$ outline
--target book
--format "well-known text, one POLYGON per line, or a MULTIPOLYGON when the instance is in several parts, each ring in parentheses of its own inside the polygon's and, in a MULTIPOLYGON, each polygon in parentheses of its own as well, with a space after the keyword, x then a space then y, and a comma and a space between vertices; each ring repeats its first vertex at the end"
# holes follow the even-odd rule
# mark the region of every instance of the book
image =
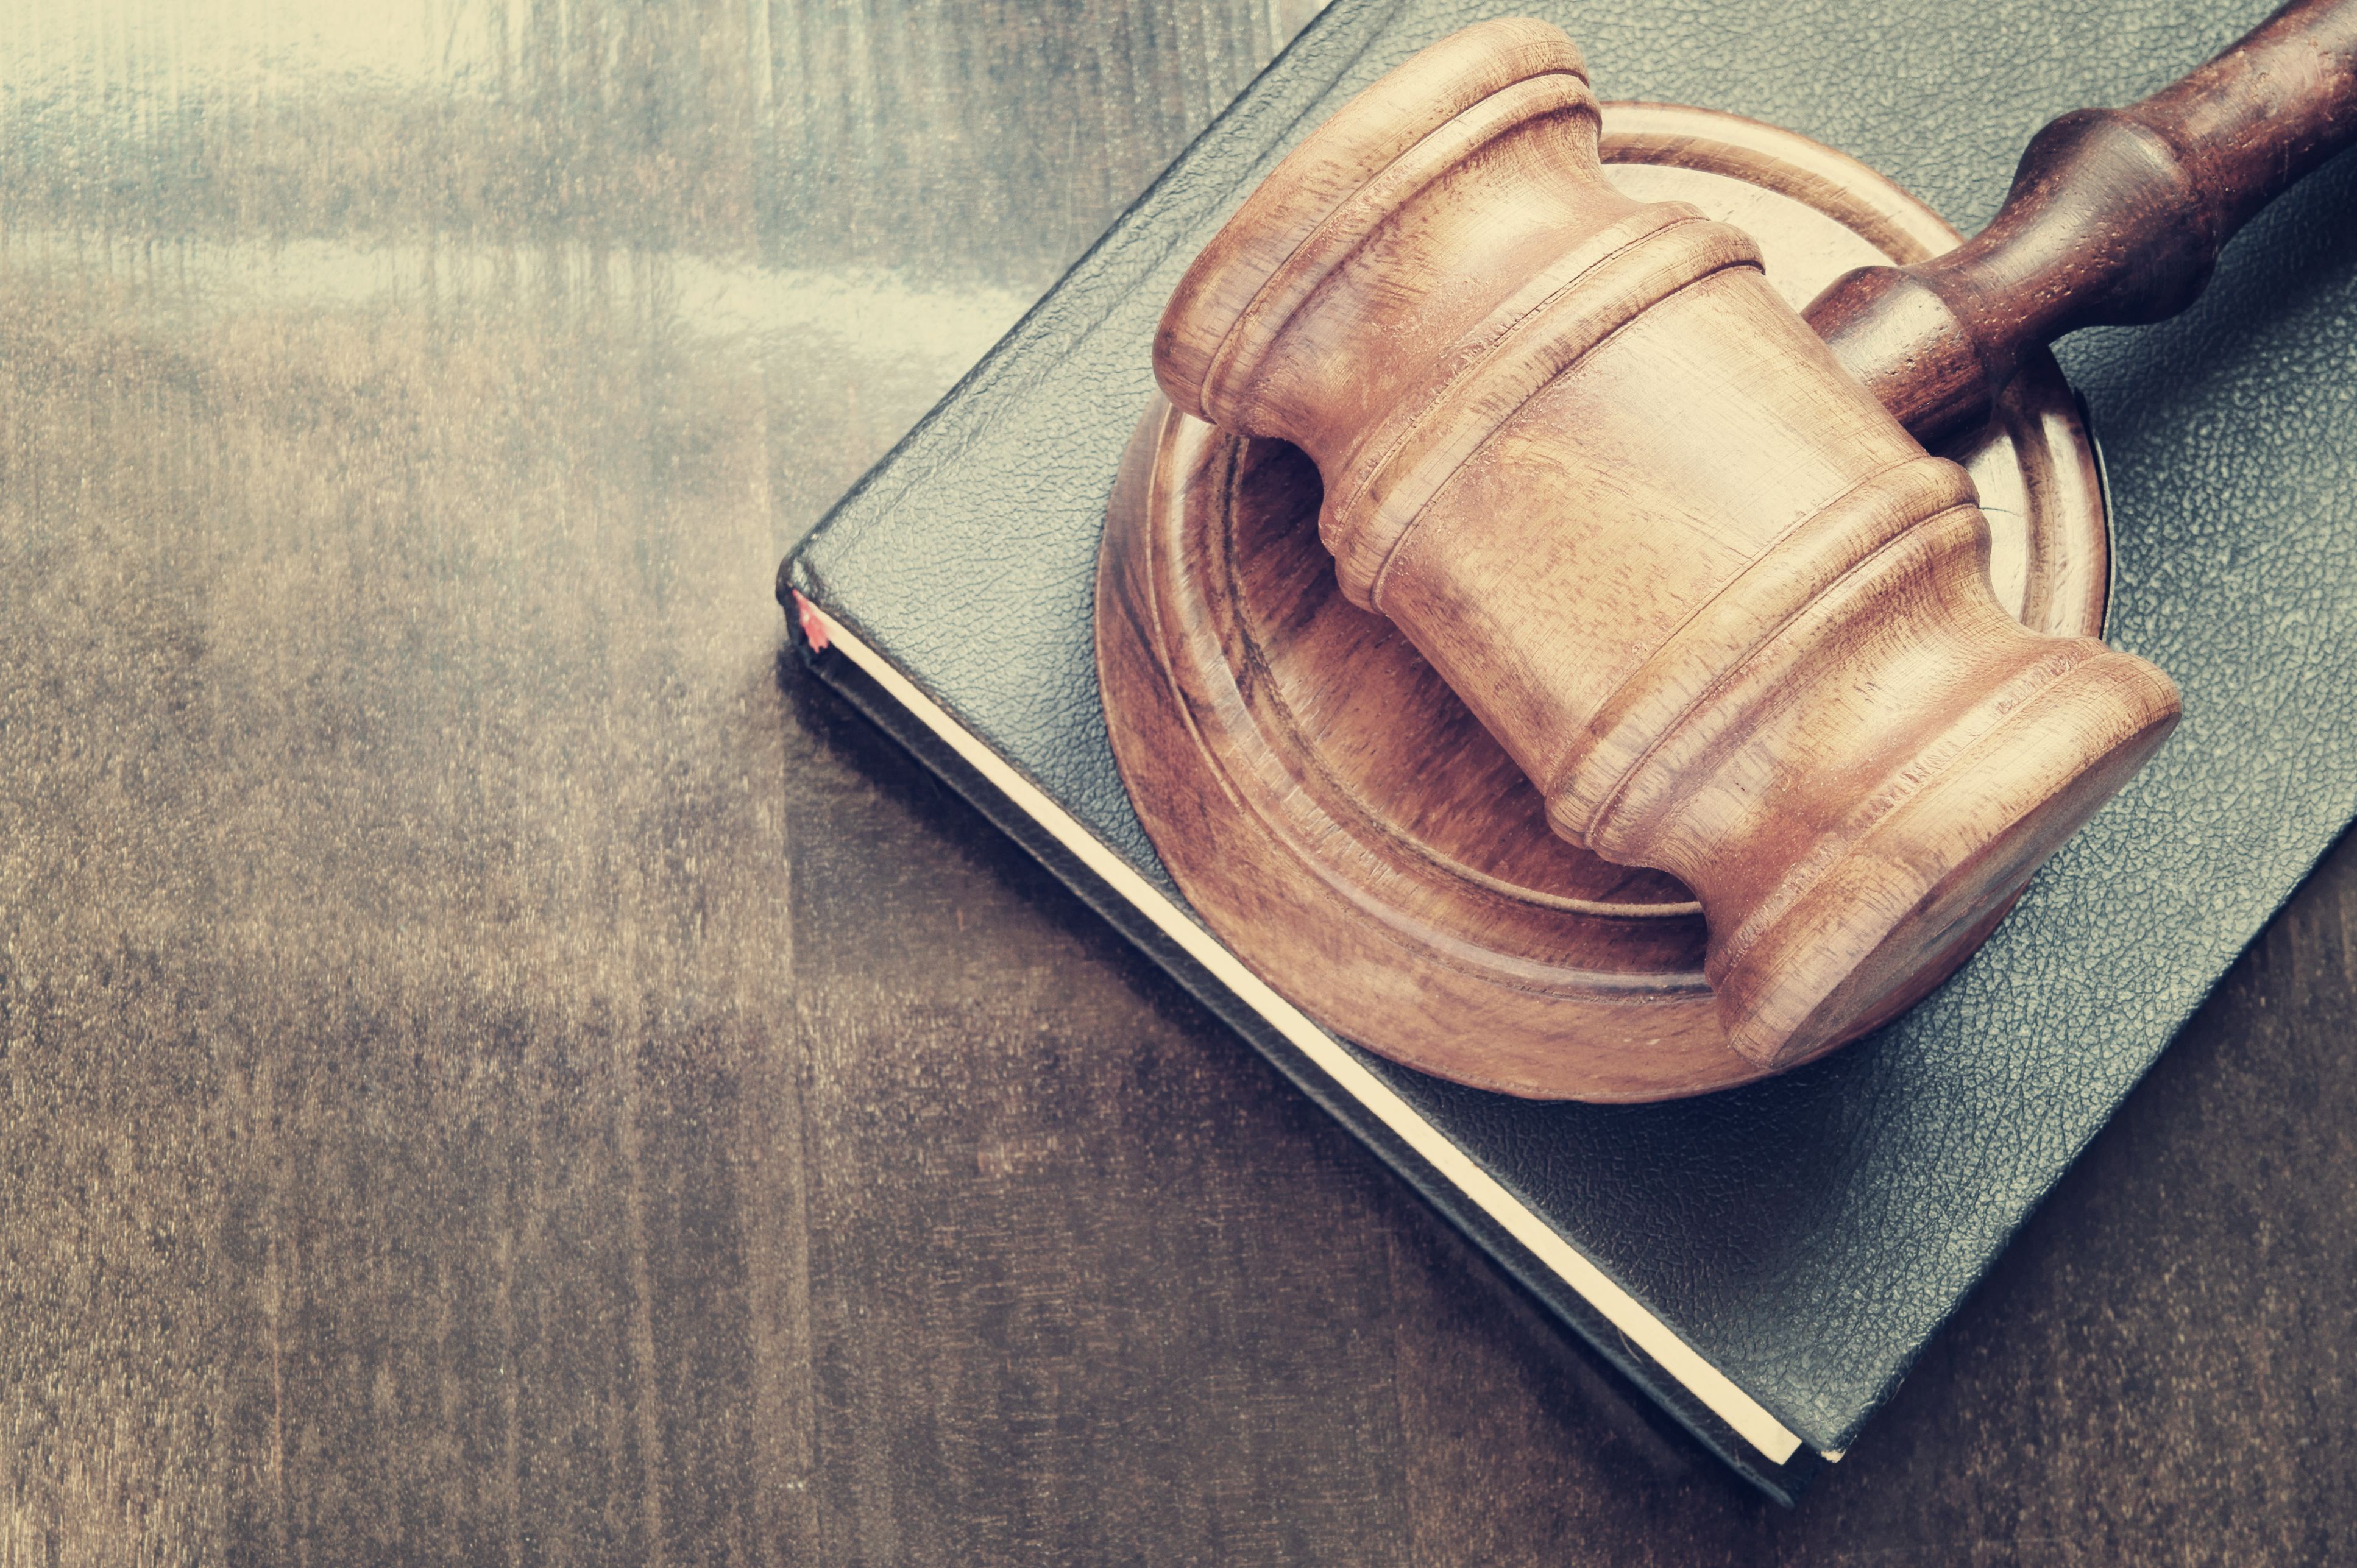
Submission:
MULTIPOLYGON (((2110 639, 2170 671, 2185 696, 2185 723, 2158 759, 2044 868, 1989 943, 1947 985, 1878 1035, 1784 1077, 1694 1101, 1619 1107, 1521 1101, 1430 1079, 1331 1036, 1271 991, 1200 925, 1153 853, 1116 771, 1095 687, 1091 607, 1103 514, 1124 444, 1153 389, 1149 349, 1161 306, 1194 253, 1290 145, 1384 70, 1487 10, 1427 1, 1339 3, 1309 26, 972 372, 824 518, 780 571, 812 667, 1046 863, 1373 1150, 1548 1308, 1748 1479, 1787 1502, 1848 1444, 2020 1224, 2357 808, 2357 491, 2344 470, 2357 434, 2356 162, 2343 157, 2277 203, 2230 248, 2204 300, 2161 328, 2083 334, 2061 352, 2104 444, 2115 544, 2110 639)), ((1996 209, 2027 132, 2069 108, 2132 100, 2188 70, 2258 18, 2169 0, 2121 0, 2065 18, 2029 0, 1893 18, 1868 0, 1833 0, 1798 15, 1770 5, 1528 7, 1581 42, 1601 96, 1702 102, 1785 125, 1867 158, 1968 229, 1996 209)))

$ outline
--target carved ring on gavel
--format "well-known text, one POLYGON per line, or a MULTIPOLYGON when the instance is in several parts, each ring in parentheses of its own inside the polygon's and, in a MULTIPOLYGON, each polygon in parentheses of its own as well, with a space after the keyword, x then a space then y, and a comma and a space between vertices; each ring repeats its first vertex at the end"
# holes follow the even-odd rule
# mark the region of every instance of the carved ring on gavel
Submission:
MULTIPOLYGON (((1728 1049, 1763 1069, 1806 1060, 1878 1022, 1975 946, 2041 862, 2124 783, 2175 724, 2178 694, 2159 670, 2093 639, 2032 633, 1998 605, 1987 577, 1988 530, 1964 470, 1923 450, 1770 288, 1747 234, 1677 202, 1640 203, 1613 189, 1597 166, 1598 110, 1578 52, 1552 27, 1511 20, 1475 27, 1421 54, 1350 104, 1286 158, 1199 258, 1169 303, 1156 346, 1156 374, 1173 404, 1214 425, 1293 443, 1315 462, 1324 492, 1318 523, 1343 593, 1403 632, 1540 790, 1553 831, 1611 862, 1667 871, 1694 891, 1709 930, 1706 969, 1728 1049)), ((1198 831, 1220 832, 1216 800, 1198 831)))

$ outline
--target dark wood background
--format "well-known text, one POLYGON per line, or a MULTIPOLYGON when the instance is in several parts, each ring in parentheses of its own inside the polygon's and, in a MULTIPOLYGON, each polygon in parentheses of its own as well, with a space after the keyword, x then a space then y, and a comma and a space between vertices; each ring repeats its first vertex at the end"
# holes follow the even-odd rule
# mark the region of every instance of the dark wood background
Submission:
POLYGON ((1303 20, 1295 0, 1092 0, 1083 6, 382 0, 369 6, 28 0, 0 18, 0 1564, 153 1563, 2309 1563, 2354 1553, 2357 855, 2326 864, 2041 1212, 1856 1450, 1795 1513, 1761 1502, 1636 1407, 1361 1152, 1051 881, 782 659, 773 563, 1303 20))

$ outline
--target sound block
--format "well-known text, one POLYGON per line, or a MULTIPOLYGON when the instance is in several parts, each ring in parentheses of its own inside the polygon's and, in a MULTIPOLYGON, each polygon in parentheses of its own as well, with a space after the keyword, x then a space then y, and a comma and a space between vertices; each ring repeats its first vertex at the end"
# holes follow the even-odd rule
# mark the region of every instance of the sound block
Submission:
MULTIPOLYGON (((1394 627, 1344 600, 1315 525, 1322 494, 1315 467, 1290 446, 1218 432, 1156 400, 1129 444, 1108 510, 1094 609, 1099 671, 1114 750, 1135 807, 1165 865, 1203 921, 1275 989, 1342 1037, 1419 1069, 1484 1089, 1536 1098, 1640 1102, 1726 1089, 1765 1073, 1727 1047, 1702 969, 1705 927, 1687 889, 1665 874, 1611 864, 1552 834, 1534 788, 1394 627)), ((1957 231, 1882 175, 1797 134, 1711 110, 1617 102, 1604 106, 1602 154, 1612 182, 1641 200, 1682 200, 1749 231, 1760 244, 1770 280, 1796 309, 1850 267, 1921 260, 1959 242, 1957 231)), ((1991 576, 2000 600, 2035 629, 2098 636, 2108 586, 2108 542, 2097 455, 2058 366, 2040 349, 1985 431, 1950 452, 1975 478, 1993 534, 1991 576)), ((2003 909, 1893 983, 1864 1028, 1885 1023, 1940 983, 1984 940, 2003 909)))

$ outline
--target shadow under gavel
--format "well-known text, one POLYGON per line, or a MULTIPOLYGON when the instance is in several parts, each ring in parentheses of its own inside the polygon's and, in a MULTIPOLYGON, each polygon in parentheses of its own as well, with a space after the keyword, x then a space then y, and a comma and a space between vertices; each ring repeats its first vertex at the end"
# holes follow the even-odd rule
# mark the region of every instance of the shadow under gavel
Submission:
POLYGON ((1598 112, 1577 49, 1554 27, 1516 19, 1481 24, 1439 42, 1372 86, 1292 153, 1195 262, 1162 318, 1155 370, 1175 405, 1215 424, 1300 446, 1325 482, 1318 526, 1346 596, 1396 624, 1538 786, 1554 831, 1610 860, 1672 872, 1695 892, 1710 930, 1706 966, 1730 1048, 1769 1069, 1800 1062, 1856 1035, 1918 977, 1976 945, 2042 861, 2125 783, 2177 722, 2177 691, 2158 669, 2093 639, 2033 634, 2000 607, 1987 583, 1988 531, 1965 472, 1918 444, 1979 419, 2026 348, 2090 321, 2157 318, 2190 303, 2233 228, 2357 131, 2357 0, 2305 0, 2192 77, 2132 110, 2066 116, 2034 142, 2006 209, 1983 236, 1930 263, 1849 274, 1799 317, 1769 286, 1751 240, 1678 202, 1639 204, 1606 184, 1597 162, 1598 112))

